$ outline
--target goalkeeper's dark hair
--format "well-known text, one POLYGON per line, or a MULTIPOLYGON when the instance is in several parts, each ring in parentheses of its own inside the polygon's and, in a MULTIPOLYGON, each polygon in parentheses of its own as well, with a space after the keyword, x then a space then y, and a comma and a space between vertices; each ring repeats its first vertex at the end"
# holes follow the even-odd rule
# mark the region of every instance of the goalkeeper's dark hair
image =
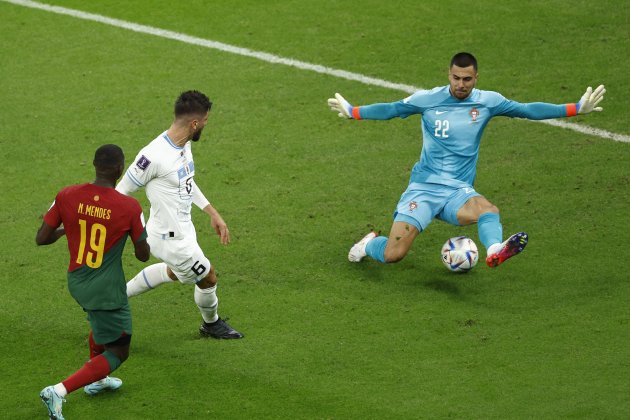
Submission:
POLYGON ((471 54, 467 52, 460 52, 455 54, 451 60, 450 67, 454 65, 459 67, 464 68, 471 66, 473 66, 474 70, 477 71, 477 61, 475 57, 471 54))
POLYGON ((212 108, 212 103, 206 95, 201 92, 194 90, 190 90, 180 94, 175 103, 174 112, 176 118, 185 115, 204 115, 212 108))
POLYGON ((118 168, 120 165, 124 166, 124 154, 121 148, 114 144, 107 144, 98 148, 95 153, 93 163, 96 168, 100 170, 105 170, 118 168))

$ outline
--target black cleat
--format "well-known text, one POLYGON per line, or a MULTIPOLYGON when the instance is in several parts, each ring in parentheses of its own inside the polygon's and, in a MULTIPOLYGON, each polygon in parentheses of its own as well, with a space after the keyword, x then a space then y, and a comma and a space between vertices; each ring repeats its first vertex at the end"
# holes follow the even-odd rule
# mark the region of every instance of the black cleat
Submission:
POLYGON ((205 337, 211 337, 219 339, 239 339, 245 336, 239 332, 235 330, 223 320, 220 318, 213 323, 209 323, 203 322, 199 329, 201 335, 205 337))

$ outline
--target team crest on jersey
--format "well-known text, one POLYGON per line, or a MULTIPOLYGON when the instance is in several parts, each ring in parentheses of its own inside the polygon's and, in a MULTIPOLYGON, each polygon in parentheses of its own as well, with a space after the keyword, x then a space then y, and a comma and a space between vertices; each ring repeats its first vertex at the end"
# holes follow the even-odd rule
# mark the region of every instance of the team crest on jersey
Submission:
POLYGON ((410 202, 409 207, 409 211, 412 212, 417 208, 417 203, 415 201, 411 201, 413 202, 410 202))
POLYGON ((472 122, 477 122, 477 119, 479 115, 479 111, 478 109, 473 107, 470 111, 471 119, 472 117, 472 122))
POLYGON ((136 165, 139 168, 144 171, 149 165, 150 165, 151 161, 143 155, 137 160, 136 165))

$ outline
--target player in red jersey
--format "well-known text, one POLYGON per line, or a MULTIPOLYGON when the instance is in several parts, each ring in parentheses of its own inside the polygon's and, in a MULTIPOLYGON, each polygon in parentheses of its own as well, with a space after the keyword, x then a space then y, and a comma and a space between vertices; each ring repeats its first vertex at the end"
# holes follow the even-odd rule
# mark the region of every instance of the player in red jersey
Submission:
POLYGON ((131 236, 135 249, 135 257, 141 261, 147 261, 150 256, 150 248, 147 242, 141 206, 136 200, 119 193, 114 188, 124 169, 124 155, 119 146, 108 144, 96 150, 94 162, 96 177, 94 182, 64 188, 57 195, 36 235, 36 244, 41 245, 52 244, 65 234, 67 238, 70 257, 68 272, 68 288, 72 296, 87 313, 91 328, 89 337, 90 359, 83 367, 58 384, 44 388, 39 395, 47 408, 51 419, 63 419, 62 404, 66 395, 81 387, 91 396, 105 389, 118 389, 123 381, 107 376, 127 359, 131 337, 131 315, 126 293, 126 284, 121 257, 127 237, 131 236))

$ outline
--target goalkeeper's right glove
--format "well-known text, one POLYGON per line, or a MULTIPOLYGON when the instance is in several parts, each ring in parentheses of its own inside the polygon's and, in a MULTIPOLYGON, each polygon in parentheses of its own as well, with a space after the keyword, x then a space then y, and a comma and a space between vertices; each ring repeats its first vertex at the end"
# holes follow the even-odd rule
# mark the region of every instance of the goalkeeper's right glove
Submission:
POLYGON ((595 111, 600 112, 604 108, 596 106, 604 99, 604 94, 606 91, 604 85, 600 85, 594 90, 589 86, 586 91, 581 98, 578 104, 576 104, 576 110, 578 114, 586 114, 595 111))
POLYGON ((328 104, 331 110, 338 113, 339 117, 343 118, 347 118, 349 119, 353 118, 352 113, 353 108, 339 93, 335 93, 335 98, 328 98, 328 104))

